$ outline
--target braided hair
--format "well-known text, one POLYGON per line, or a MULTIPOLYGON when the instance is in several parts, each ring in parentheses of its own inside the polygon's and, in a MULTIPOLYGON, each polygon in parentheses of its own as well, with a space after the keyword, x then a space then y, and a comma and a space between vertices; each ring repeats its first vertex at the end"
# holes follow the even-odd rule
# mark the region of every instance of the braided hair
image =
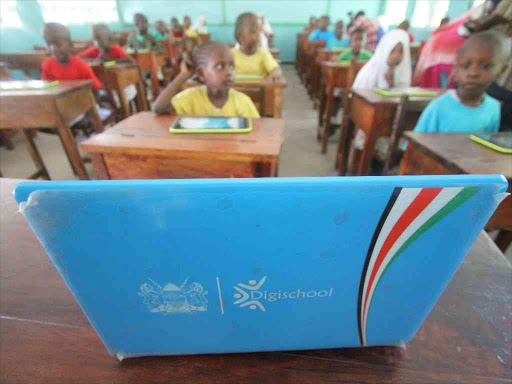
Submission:
POLYGON ((239 37, 240 35, 244 26, 250 18, 254 17, 254 18, 258 17, 253 13, 248 12, 244 13, 243 13, 237 17, 236 23, 235 26, 235 38, 240 44, 239 37))
POLYGON ((204 68, 207 64, 210 57, 211 51, 216 47, 223 47, 226 45, 222 43, 214 41, 207 41, 194 48, 192 52, 192 61, 195 68, 204 68))

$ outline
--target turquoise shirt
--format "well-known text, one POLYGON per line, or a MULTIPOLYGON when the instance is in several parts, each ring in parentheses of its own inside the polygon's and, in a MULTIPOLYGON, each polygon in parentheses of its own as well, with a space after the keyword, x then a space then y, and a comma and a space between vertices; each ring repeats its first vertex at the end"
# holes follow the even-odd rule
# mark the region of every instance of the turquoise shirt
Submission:
POLYGON ((483 102, 480 106, 474 107, 467 106, 457 100, 451 89, 431 102, 423 112, 414 130, 415 132, 436 133, 459 133, 480 132, 484 131, 491 132, 496 132, 499 130, 501 114, 500 105, 498 101, 485 93, 483 102))
POLYGON ((326 48, 329 50, 339 49, 340 48, 346 48, 350 47, 350 38, 347 36, 343 36, 341 40, 339 40, 336 36, 332 36, 327 42, 326 48))
POLYGON ((324 31, 320 29, 317 29, 313 31, 309 34, 308 40, 311 41, 323 40, 327 43, 331 38, 335 38, 335 34, 331 31, 324 31))

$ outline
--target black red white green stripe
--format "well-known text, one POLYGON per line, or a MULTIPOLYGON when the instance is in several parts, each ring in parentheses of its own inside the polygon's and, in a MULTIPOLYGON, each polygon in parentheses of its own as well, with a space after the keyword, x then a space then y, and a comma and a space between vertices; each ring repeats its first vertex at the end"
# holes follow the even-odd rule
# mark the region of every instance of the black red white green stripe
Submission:
POLYGON ((369 248, 360 283, 358 302, 358 322, 360 341, 363 346, 367 345, 366 331, 368 316, 373 296, 379 285, 379 282, 390 266, 415 240, 479 191, 481 187, 451 187, 447 188, 395 188, 389 201, 380 219, 369 248))

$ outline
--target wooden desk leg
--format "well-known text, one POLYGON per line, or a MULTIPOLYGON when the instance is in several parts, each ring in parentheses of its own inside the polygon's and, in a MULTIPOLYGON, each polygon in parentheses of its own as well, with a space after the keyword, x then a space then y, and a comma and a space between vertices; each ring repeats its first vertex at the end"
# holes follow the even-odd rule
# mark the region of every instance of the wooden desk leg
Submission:
POLYGON ((319 103, 318 122, 317 137, 317 141, 319 141, 320 143, 321 138, 321 134, 320 132, 323 126, 325 116, 326 98, 326 91, 327 93, 326 87, 322 81, 321 87, 320 85, 319 103))
POLYGON ((31 157, 37 168, 37 172, 30 178, 35 178, 42 177, 47 180, 51 180, 50 179, 48 172, 39 152, 39 151, 35 144, 31 135, 22 129, 20 131, 22 135, 27 148, 31 157))
MULTIPOLYGON (((351 119, 349 115, 344 113, 344 118, 341 129, 338 147, 338 152, 336 160, 337 161, 338 173, 339 176, 345 176, 347 173, 347 168, 349 156, 353 138, 355 125, 351 119)), ((347 103, 348 99, 344 102, 347 103)))
POLYGON ((77 176, 78 175, 80 179, 88 181, 89 177, 85 168, 82 160, 80 156, 76 142, 72 135, 70 127, 63 121, 59 114, 57 117, 57 128, 59 136, 72 168, 77 176))
POLYGON ((109 174, 102 154, 96 153, 90 153, 93 169, 97 179, 107 180, 111 179, 110 175, 109 174))
POLYGON ((159 80, 158 79, 157 67, 155 66, 154 65, 151 69, 152 77, 152 82, 154 94, 153 96, 155 100, 158 96, 159 96, 160 92, 159 80))
POLYGON ((147 102, 146 93, 144 85, 142 80, 141 80, 136 83, 137 93, 136 100, 137 98, 137 106, 138 112, 146 111, 150 110, 149 109, 147 102))
POLYGON ((129 117, 130 115, 129 107, 126 101, 126 98, 124 94, 124 89, 120 88, 122 87, 117 87, 117 91, 120 104, 122 113, 122 118, 125 119, 129 117))
POLYGON ((104 130, 103 124, 99 116, 98 109, 97 111, 96 105, 96 101, 93 94, 91 90, 90 89, 89 94, 89 95, 91 103, 91 107, 90 111, 92 116, 92 119, 95 124, 95 128, 97 133, 102 133, 104 130))
POLYGON ((259 174, 259 177, 277 177, 278 167, 278 160, 273 161, 258 163, 256 169, 257 169, 256 174, 259 174))
POLYGON ((326 113, 324 119, 324 124, 322 138, 322 152, 324 155, 327 151, 327 143, 329 135, 329 128, 331 121, 331 117, 333 110, 333 105, 334 87, 329 85, 328 88, 327 102, 326 113))
POLYGON ((358 176, 363 176, 368 174, 371 159, 375 149, 376 138, 369 135, 365 135, 367 136, 361 156, 357 173, 358 176))
POLYGON ((276 118, 281 118, 282 116, 283 92, 283 88, 281 87, 276 87, 278 86, 274 87, 273 96, 273 117, 276 118))

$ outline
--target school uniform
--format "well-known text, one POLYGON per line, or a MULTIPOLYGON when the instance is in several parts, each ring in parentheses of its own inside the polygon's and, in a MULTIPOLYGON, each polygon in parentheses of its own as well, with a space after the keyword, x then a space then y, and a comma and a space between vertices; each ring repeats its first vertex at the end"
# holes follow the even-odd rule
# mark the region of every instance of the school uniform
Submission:
POLYGON ((349 36, 344 36, 340 39, 336 38, 338 37, 336 36, 330 38, 327 42, 326 47, 329 50, 331 50, 350 47, 350 40, 349 36))
POLYGON ((42 79, 50 81, 61 80, 61 81, 70 80, 93 80, 92 89, 98 90, 103 87, 99 79, 97 78, 92 69, 86 62, 74 56, 72 56, 68 64, 61 64, 56 58, 52 57, 45 60, 42 64, 42 79))
MULTIPOLYGON (((78 53, 78 56, 85 58, 91 58, 89 59, 98 58, 101 56, 101 52, 99 48, 93 45, 88 48, 78 53)), ((123 58, 129 55, 124 51, 122 47, 118 45, 111 45, 108 54, 109 57, 113 59, 118 59, 123 58)))
MULTIPOLYGON (((351 48, 350 49, 345 51, 341 53, 338 57, 340 61, 350 61, 355 57, 351 48)), ((372 56, 373 54, 369 51, 362 49, 359 53, 355 58, 358 61, 365 61, 369 60, 372 56)))
POLYGON ((178 115, 199 116, 217 116, 236 117, 259 118, 260 116, 251 99, 246 95, 233 89, 229 89, 228 94, 228 99, 222 108, 218 108, 212 104, 207 94, 207 86, 196 86, 198 87, 189 88, 174 96, 171 100, 172 105, 178 115))
POLYGON ((234 56, 235 72, 239 74, 253 74, 266 76, 280 66, 279 65, 270 52, 259 47, 253 55, 247 55, 237 48, 233 48, 232 51, 234 56))
POLYGON ((332 38, 334 37, 335 39, 335 36, 334 32, 326 30, 316 29, 311 32, 308 38, 309 41, 313 41, 322 40, 326 43, 332 38))

